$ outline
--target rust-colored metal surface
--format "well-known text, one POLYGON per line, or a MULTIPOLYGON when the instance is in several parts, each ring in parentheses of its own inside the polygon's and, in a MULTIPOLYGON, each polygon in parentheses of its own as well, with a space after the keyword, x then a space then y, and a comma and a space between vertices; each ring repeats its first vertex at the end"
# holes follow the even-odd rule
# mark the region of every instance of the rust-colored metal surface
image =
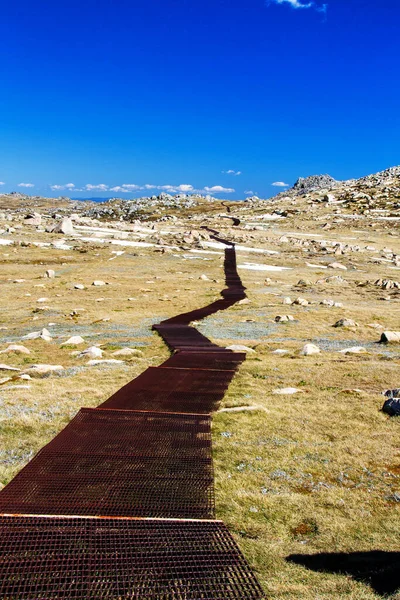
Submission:
POLYGON ((210 429, 211 417, 207 415, 198 415, 144 412, 85 408, 80 410, 76 416, 43 450, 55 452, 90 453, 103 453, 109 456, 123 454, 128 457, 133 456, 172 456, 192 458, 211 458, 211 433, 210 429))
POLYGON ((211 449, 210 417, 141 413, 87 409, 80 411, 73 421, 24 468, 0 494, 0 513, 16 512, 26 514, 139 516, 167 518, 214 518, 214 497, 211 449))
POLYGON ((150 368, 118 391, 97 409, 81 409, 75 417, 0 493, 0 572, 0 598, 6 600, 121 599, 176 600, 254 600, 263 598, 262 590, 225 526, 214 519, 214 494, 211 449, 211 412, 216 410, 245 355, 231 352, 214 344, 189 323, 226 309, 245 297, 245 290, 237 273, 235 247, 209 229, 215 239, 226 244, 224 267, 227 288, 221 292, 222 298, 204 307, 165 320, 154 328, 175 353, 162 365, 150 368))
POLYGON ((1 598, 9 600, 81 600, 96 599, 119 600, 123 599, 150 600, 254 600, 262 598, 262 591, 232 537, 221 522, 150 521, 146 520, 19 517, 2 517, 0 521, 0 562, 1 598))
POLYGON ((202 412, 209 413, 217 408, 217 403, 221 401, 234 375, 234 371, 230 370, 183 368, 171 368, 164 365, 160 367, 147 369, 143 374, 119 390, 101 406, 105 408, 110 408, 136 410, 143 410, 178 411, 191 413, 196 412, 202 412))

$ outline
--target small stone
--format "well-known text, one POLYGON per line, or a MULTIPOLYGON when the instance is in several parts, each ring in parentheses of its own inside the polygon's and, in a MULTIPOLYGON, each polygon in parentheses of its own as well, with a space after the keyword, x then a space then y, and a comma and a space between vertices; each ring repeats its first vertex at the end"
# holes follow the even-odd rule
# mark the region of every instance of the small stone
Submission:
POLYGON ((125 362, 121 360, 111 359, 105 359, 103 360, 89 360, 87 363, 88 366, 95 366, 103 364, 117 365, 121 365, 125 362))
POLYGON ((308 280, 304 279, 300 279, 297 283, 296 285, 300 287, 307 287, 312 285, 312 282, 308 280))
POLYGON ((287 387, 289 388, 281 388, 273 390, 274 395, 275 394, 284 395, 290 395, 295 394, 301 391, 301 390, 291 387, 287 387))
POLYGON ((310 343, 306 343, 302 349, 301 353, 302 355, 307 356, 318 354, 322 351, 320 349, 317 345, 310 343))
POLYGON ((292 304, 294 305, 307 306, 309 305, 309 301, 304 298, 298 297, 300 298, 295 299, 292 304))
POLYGON ((366 348, 362 347, 355 346, 353 347, 347 348, 339 351, 340 353, 345 354, 363 354, 367 353, 367 352, 366 348))
POLYGON ((344 265, 338 262, 333 262, 328 265, 328 268, 336 269, 347 270, 347 267, 344 265))
POLYGON ((38 299, 37 300, 38 303, 43 303, 48 301, 49 299, 46 297, 42 297, 38 299))
POLYGON ((0 371, 20 371, 20 369, 13 367, 10 366, 5 364, 0 364, 0 371))
POLYGON ((80 283, 74 285, 74 289, 80 290, 84 290, 85 288, 86 287, 82 284, 78 284, 80 283))
POLYGON ((358 327, 358 325, 354 320, 344 318, 339 320, 332 326, 335 327, 348 327, 346 328, 358 327))
POLYGON ((201 280, 206 281, 210 281, 210 279, 206 276, 208 275, 203 274, 198 278, 201 280))
POLYGON ((285 297, 282 302, 282 304, 287 305, 291 305, 292 303, 292 299, 289 297, 285 297))
POLYGON ((107 284, 104 281, 100 280, 96 280, 94 281, 93 281, 92 285, 95 286, 103 286, 107 284))
POLYGON ((238 352, 255 353, 255 350, 251 348, 244 345, 236 344, 234 344, 227 347, 225 348, 228 350, 235 351, 233 352, 238 352))
POLYGON ((86 309, 82 308, 75 308, 70 314, 71 317, 78 316, 84 312, 86 312, 86 309))
POLYGON ((47 278, 51 278, 49 279, 55 278, 55 271, 51 269, 48 269, 45 273, 44 277, 47 278))
POLYGON ((138 356, 136 357, 142 356, 143 353, 140 350, 136 349, 127 348, 123 348, 121 349, 116 351, 111 354, 114 356, 123 356, 127 357, 132 356, 138 356))
POLYGON ((75 346, 83 343, 86 341, 80 336, 73 336, 61 344, 61 346, 70 346, 74 345, 75 346))

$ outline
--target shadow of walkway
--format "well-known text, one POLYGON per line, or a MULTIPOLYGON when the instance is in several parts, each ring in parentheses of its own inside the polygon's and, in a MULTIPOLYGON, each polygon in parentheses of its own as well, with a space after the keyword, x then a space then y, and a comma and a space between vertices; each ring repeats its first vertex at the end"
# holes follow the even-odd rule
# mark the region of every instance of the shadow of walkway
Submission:
POLYGON ((342 553, 321 553, 313 555, 308 555, 296 554, 290 555, 285 559, 289 562, 303 566, 313 571, 349 575, 356 580, 370 585, 374 591, 384 597, 395 593, 400 587, 400 552, 372 551, 366 552, 342 553))

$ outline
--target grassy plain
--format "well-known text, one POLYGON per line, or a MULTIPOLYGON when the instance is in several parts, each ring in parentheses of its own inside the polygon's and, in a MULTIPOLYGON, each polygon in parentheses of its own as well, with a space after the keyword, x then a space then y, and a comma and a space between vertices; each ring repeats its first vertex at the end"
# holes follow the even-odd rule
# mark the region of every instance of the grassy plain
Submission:
MULTIPOLYGON (((278 242, 283 232, 272 226, 267 232, 255 231, 249 246, 279 250, 277 257, 238 251, 238 265, 248 262, 290 267, 291 271, 271 272, 239 269, 250 301, 209 318, 198 327, 219 344, 240 343, 254 348, 230 387, 220 408, 244 408, 233 412, 216 412, 213 423, 217 516, 226 522, 258 575, 269 599, 371 600, 383 597, 383 591, 348 575, 316 572, 286 560, 290 555, 329 552, 399 551, 400 528, 399 511, 400 452, 398 446, 399 420, 382 414, 383 390, 399 387, 400 347, 379 346, 380 330, 369 326, 374 323, 389 329, 399 329, 399 291, 384 292, 372 285, 360 288, 358 282, 398 274, 373 261, 366 252, 336 258, 348 266, 347 272, 321 268, 333 257, 305 257, 303 250, 278 242), (311 303, 307 307, 282 305, 285 296, 307 298, 311 303), (319 344, 322 353, 304 357, 299 352, 306 342, 319 344), (354 319, 358 327, 348 330, 331 326, 342 317, 354 319), (367 354, 345 355, 338 350, 355 345, 366 347, 367 354), (339 274, 347 283, 316 283, 317 279, 339 274), (295 322, 278 324, 274 320, 277 314, 292 314, 295 322), (343 308, 326 307, 318 303, 327 298, 343 303, 343 308), (274 390, 289 387, 300 389, 296 395, 277 395, 274 390), (320 263, 321 269, 306 267, 306 261, 320 263), (272 354, 275 349, 287 349, 286 355, 272 354), (309 282, 298 287, 301 278, 309 282)), ((76 242, 76 249, 64 250, 31 246, 1 246, 0 351, 12 343, 21 343, 31 351, 30 355, 2 354, 0 362, 22 369, 39 362, 65 366, 62 375, 24 381, 6 371, 0 371, 1 378, 11 377, 0 386, 2 445, 1 481, 5 485, 29 459, 71 419, 81 406, 94 407, 149 366, 158 365, 170 355, 160 338, 151 331, 151 323, 212 302, 223 288, 222 255, 175 252, 163 254, 152 248, 126 248, 122 256, 113 255, 114 246, 76 242), (88 367, 85 360, 71 355, 72 351, 98 344, 109 359, 114 351, 125 346, 141 349, 142 355, 117 366, 88 367), (25 334, 47 327, 54 340, 22 340, 25 334), (71 335, 82 335, 86 343, 76 348, 60 346, 71 335), (56 270, 55 280, 42 278, 48 268, 56 270), (108 283, 100 287, 91 285, 95 279, 108 283), (86 285, 84 290, 73 289, 78 282, 86 285), (205 273, 211 281, 199 279, 205 273)), ((366 231, 350 234, 361 243, 383 248, 388 240, 383 232, 366 231)), ((50 241, 54 236, 32 232, 31 239, 50 241)), ((327 234, 330 238, 350 236, 348 230, 327 234)), ((393 600, 400 597, 394 589, 388 594, 393 600)))

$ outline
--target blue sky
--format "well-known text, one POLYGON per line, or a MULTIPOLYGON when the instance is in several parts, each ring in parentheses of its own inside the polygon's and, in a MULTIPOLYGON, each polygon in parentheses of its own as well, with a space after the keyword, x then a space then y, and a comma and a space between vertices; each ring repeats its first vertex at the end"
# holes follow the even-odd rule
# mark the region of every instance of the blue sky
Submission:
POLYGON ((326 172, 339 179, 358 177, 399 163, 400 116, 399 41, 400 3, 396 0, 266 0, 117 0, 38 0, 17 0, 3 4, 0 25, 0 178, 2 191, 16 190, 45 195, 130 197, 168 191, 204 190, 220 197, 240 198, 252 192, 266 198, 283 189, 273 183, 292 183, 300 176, 326 172))

